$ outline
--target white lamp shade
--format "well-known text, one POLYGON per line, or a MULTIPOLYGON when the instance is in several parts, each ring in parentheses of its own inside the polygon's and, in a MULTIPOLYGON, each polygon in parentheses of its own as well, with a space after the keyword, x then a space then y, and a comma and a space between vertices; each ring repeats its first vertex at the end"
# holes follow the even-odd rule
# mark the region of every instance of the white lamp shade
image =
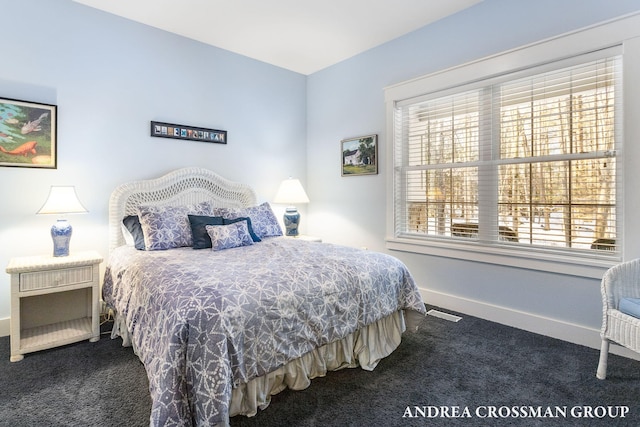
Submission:
POLYGON ((290 178, 283 181, 280 185, 273 202, 280 204, 292 204, 309 203, 309 199, 299 180, 294 178, 290 178))
POLYGON ((46 201, 37 213, 38 214, 56 214, 79 213, 86 213, 87 211, 78 199, 74 186, 52 186, 50 192, 46 201))

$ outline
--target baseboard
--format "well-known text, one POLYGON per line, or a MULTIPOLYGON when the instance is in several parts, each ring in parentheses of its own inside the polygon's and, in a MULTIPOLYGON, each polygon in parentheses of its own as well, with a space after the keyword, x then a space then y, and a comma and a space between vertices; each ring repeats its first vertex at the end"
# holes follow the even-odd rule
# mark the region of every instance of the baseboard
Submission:
POLYGON ((9 336, 10 334, 10 318, 6 318, 4 319, 0 319, 0 337, 9 336))
MULTIPOLYGON (((423 289, 419 289, 427 304, 491 321, 524 330, 600 350, 601 345, 600 330, 591 328, 525 312, 502 306, 493 305, 488 303, 464 298, 444 293, 423 289)), ((611 353, 630 358, 640 361, 640 355, 619 345, 613 345, 609 348, 611 353)))

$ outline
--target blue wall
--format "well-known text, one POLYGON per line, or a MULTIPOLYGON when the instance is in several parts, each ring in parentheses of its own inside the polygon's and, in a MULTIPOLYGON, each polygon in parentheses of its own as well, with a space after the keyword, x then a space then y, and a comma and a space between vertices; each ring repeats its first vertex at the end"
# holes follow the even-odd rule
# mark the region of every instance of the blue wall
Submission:
MULTIPOLYGON (((225 177, 253 185, 261 201, 272 199, 281 180, 291 176, 306 177, 306 76, 295 73, 108 14, 71 1, 23 0, 2 2, 2 44, 0 64, 0 96, 58 105, 58 168, 54 170, 0 167, 0 265, 6 266, 11 257, 52 253, 49 229, 55 218, 35 215, 47 196, 50 185, 74 185, 89 214, 69 217, 74 229, 71 251, 94 249, 106 256, 108 248, 107 224, 109 195, 116 186, 126 181, 157 176, 175 168, 192 165, 210 168, 225 177), (228 145, 212 144, 149 137, 149 124, 151 120, 228 130, 228 145)), ((9 276, 3 273, 0 277, 0 319, 9 318, 9 276)))
MULTIPOLYGON (((384 91, 385 87, 556 36, 640 10, 640 1, 572 0, 485 0, 477 5, 309 76, 308 81, 308 107, 307 144, 309 193, 311 200, 308 217, 309 232, 330 241, 385 251, 387 184, 388 166, 384 163, 391 141, 387 141, 384 91), (378 133, 380 140, 380 172, 377 176, 341 177, 339 143, 342 138, 378 133)), ((438 257, 397 252, 389 252, 407 263, 426 295, 443 297, 434 301, 446 303, 452 309, 464 310, 480 316, 545 333, 545 328, 568 328, 560 335, 564 337, 575 332, 575 325, 588 336, 590 345, 599 346, 598 335, 602 314, 598 280, 438 257)))

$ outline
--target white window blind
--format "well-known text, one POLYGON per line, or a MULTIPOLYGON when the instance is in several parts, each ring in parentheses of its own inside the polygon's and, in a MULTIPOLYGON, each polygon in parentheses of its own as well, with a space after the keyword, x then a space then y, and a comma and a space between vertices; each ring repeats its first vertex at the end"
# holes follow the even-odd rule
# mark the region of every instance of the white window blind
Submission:
POLYGON ((621 56, 605 51, 498 77, 396 103, 394 110, 394 224, 396 236, 433 241, 456 241, 534 251, 547 251, 603 257, 617 256, 620 245, 620 190, 618 182, 621 148, 622 87, 621 56))

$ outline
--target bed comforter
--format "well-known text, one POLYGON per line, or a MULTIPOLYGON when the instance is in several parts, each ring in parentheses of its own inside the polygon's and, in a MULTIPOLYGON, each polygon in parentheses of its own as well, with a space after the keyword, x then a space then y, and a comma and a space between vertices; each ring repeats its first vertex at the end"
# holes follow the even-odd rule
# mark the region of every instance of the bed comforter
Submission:
POLYGON ((383 254, 340 246, 281 237, 267 239, 255 245, 218 251, 185 248, 147 252, 124 246, 112 251, 106 270, 102 296, 126 323, 135 350, 147 370, 152 401, 151 425, 224 425, 228 423, 230 399, 233 387, 270 372, 317 347, 340 339, 399 310, 411 310, 424 314, 425 307, 414 281, 406 267, 396 258, 383 254))

